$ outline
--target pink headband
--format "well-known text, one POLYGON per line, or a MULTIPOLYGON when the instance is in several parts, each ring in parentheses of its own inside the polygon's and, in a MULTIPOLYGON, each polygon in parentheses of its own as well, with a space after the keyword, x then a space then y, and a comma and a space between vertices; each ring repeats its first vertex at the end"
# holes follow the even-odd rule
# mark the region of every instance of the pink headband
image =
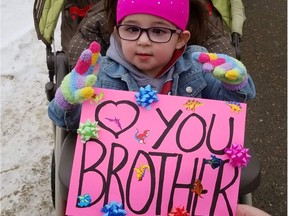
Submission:
POLYGON ((172 23, 182 30, 185 30, 188 22, 189 16, 189 0, 118 0, 117 7, 117 25, 122 21, 122 19, 129 15, 136 14, 147 14, 157 16, 162 18, 172 23))

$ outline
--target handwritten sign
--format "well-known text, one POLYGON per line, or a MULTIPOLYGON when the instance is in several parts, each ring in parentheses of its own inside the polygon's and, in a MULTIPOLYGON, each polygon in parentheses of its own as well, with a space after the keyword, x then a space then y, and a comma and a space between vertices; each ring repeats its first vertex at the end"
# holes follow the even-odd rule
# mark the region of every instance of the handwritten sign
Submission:
POLYGON ((103 96, 97 103, 88 101, 83 104, 81 118, 81 123, 88 121, 97 122, 99 128, 98 139, 91 138, 87 142, 83 143, 79 134, 77 140, 69 191, 66 215, 105 215, 100 211, 108 202, 115 201, 122 204, 128 215, 167 215, 175 207, 183 206, 192 215, 216 216, 235 215, 239 186, 241 168, 231 166, 228 156, 224 153, 224 149, 230 147, 234 144, 243 145, 246 113, 246 105, 220 101, 163 95, 157 94, 159 101, 152 104, 150 111, 136 104, 135 92, 131 92, 101 89, 96 90, 103 96), (79 205, 79 197, 90 196, 87 206, 79 205))

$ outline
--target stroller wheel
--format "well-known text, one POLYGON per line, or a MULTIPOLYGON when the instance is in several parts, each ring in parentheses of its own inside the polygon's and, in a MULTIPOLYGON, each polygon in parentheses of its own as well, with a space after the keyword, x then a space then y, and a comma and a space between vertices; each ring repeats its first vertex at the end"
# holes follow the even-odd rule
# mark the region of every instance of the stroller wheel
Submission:
POLYGON ((51 166, 51 191, 53 206, 55 209, 55 156, 54 149, 52 153, 51 166))

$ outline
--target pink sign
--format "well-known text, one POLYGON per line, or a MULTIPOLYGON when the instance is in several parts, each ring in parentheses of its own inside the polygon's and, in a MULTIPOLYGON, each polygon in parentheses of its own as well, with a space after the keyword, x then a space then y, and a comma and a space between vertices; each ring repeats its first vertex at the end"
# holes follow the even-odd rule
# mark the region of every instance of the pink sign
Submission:
POLYGON ((78 135, 68 198, 66 214, 75 216, 104 215, 101 209, 112 201, 120 202, 128 215, 146 215, 150 216, 159 215, 167 216, 171 209, 182 206, 191 215, 213 216, 235 215, 239 186, 241 168, 231 166, 228 156, 224 153, 224 149, 236 144, 243 146, 246 114, 246 105, 231 102, 163 95, 157 94, 159 101, 151 104, 150 111, 137 105, 134 92, 98 89, 99 94, 98 103, 89 101, 83 103, 81 119, 82 124, 89 120, 98 124, 98 139, 92 138, 84 143, 80 141, 82 136, 78 135), (79 200, 85 196, 89 197, 85 205, 79 200))

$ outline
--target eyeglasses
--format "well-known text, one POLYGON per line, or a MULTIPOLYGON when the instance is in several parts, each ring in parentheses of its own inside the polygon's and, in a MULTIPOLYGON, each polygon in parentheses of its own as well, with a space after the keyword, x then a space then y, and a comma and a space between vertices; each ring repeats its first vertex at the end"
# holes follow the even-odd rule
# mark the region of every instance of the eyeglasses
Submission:
POLYGON ((151 41, 155 43, 166 43, 170 41, 173 34, 176 33, 181 33, 181 30, 177 29, 172 29, 161 27, 141 28, 137 26, 131 25, 117 25, 116 28, 118 32, 119 37, 124 40, 131 41, 135 41, 139 39, 143 32, 146 32, 149 39, 151 41))

